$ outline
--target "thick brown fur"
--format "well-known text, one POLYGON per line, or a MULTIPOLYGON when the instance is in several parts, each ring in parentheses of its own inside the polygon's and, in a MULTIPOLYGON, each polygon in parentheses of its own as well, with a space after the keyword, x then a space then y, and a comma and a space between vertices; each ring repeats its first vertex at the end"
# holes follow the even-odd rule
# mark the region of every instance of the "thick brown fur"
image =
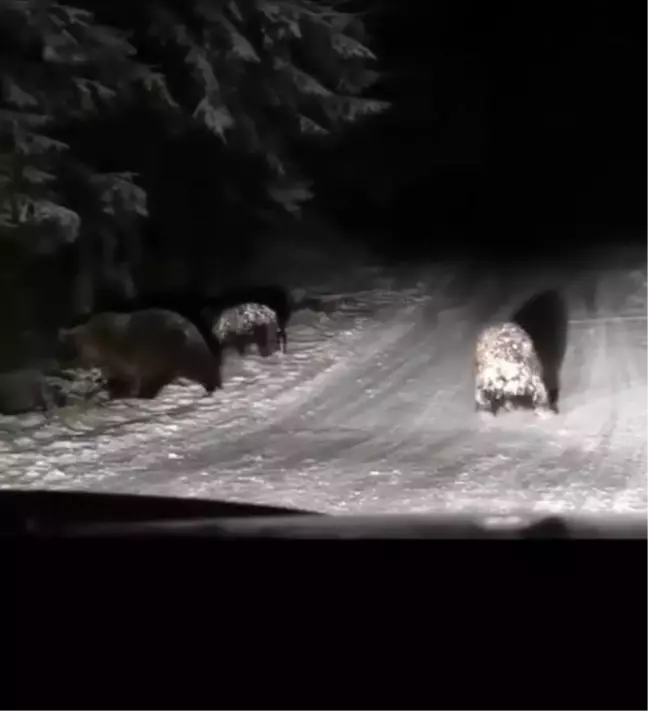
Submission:
POLYGON ((72 352, 77 363, 84 367, 95 367, 101 369, 112 396, 119 397, 154 398, 165 386, 177 378, 183 377, 202 385, 209 395, 222 386, 220 366, 195 326, 179 314, 161 309, 150 309, 129 313, 105 312, 91 316, 85 323, 59 332, 60 341, 72 352))
POLYGON ((193 292, 152 292, 138 295, 130 299, 119 298, 117 297, 100 299, 98 311, 105 312, 130 313, 148 310, 160 310, 170 311, 181 315, 195 326, 200 333, 213 354, 215 359, 220 362, 220 347, 212 331, 215 319, 211 312, 213 299, 193 292))

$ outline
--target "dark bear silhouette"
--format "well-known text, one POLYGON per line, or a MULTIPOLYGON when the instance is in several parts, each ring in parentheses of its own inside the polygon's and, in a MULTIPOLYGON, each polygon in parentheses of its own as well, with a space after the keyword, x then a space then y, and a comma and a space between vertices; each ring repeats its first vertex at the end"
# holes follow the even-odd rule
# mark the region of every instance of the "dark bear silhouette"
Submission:
POLYGON ((160 309, 177 313, 192 323, 199 332, 216 360, 220 365, 220 345, 213 332, 213 327, 215 319, 212 314, 216 307, 212 298, 194 293, 160 292, 149 292, 137 296, 131 299, 118 298, 101 300, 97 305, 96 312, 133 313, 139 311, 154 309, 160 309))
POLYGON ((209 395, 222 386, 220 367, 201 335, 191 322, 175 312, 159 309, 151 309, 128 313, 106 312, 93 315, 82 324, 59 330, 59 339, 69 358, 84 367, 100 369, 106 379, 109 392, 114 397, 154 398, 165 386, 178 377, 184 377, 202 385, 209 395))
POLYGON ((548 393, 551 407, 554 412, 558 412, 561 384, 560 374, 566 350, 568 334, 568 308, 564 298, 557 290, 546 290, 535 295, 525 302, 511 317, 511 321, 519 325, 528 333, 532 340, 543 368, 543 376, 548 393))

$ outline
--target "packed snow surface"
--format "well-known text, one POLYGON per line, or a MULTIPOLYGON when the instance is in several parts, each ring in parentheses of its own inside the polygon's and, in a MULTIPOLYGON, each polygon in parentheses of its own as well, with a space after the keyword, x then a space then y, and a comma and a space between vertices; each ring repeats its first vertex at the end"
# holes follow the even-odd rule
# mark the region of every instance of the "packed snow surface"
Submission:
POLYGON ((366 267, 310 291, 330 304, 329 312, 298 310, 289 326, 288 352, 264 359, 254 354, 226 358, 223 390, 205 398, 199 385, 172 384, 154 401, 122 401, 98 408, 62 411, 47 422, 40 414, 0 418, 1 488, 84 490, 209 498, 291 506, 331 513, 506 512, 523 509, 539 512, 633 513, 646 511, 647 396, 646 265, 599 256, 588 263, 566 264, 563 268, 503 269, 500 274, 484 267, 443 265, 391 269, 366 267), (569 331, 562 377, 560 414, 544 420, 524 411, 494 417, 475 414, 473 403, 472 352, 477 333, 487 321, 505 319, 528 298, 545 289, 560 289, 569 307, 569 331))

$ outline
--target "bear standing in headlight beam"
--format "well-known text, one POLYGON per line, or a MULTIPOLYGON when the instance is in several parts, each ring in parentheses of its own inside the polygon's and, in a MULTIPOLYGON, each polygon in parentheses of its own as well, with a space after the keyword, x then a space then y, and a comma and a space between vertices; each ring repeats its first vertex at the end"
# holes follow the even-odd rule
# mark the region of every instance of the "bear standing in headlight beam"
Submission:
POLYGON ((475 408, 477 412, 489 412, 496 416, 501 409, 508 411, 516 409, 532 410, 539 416, 544 417, 553 413, 543 375, 543 368, 532 340, 528 333, 517 324, 510 322, 488 326, 482 330, 477 339, 474 356, 475 396, 475 408))

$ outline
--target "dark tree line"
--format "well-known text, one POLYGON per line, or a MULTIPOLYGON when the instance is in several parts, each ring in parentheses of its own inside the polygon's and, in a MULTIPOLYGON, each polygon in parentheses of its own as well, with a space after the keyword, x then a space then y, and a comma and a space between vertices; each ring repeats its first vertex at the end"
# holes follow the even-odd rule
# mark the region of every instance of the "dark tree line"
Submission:
POLYGON ((449 229, 473 231, 506 243, 527 224, 645 222, 645 86, 632 64, 643 65, 643 23, 631 23, 630 10, 608 0, 589 3, 489 4, 475 0, 441 3, 376 0, 147 0, 138 3, 80 0, 68 5, 50 0, 5 0, 0 15, 0 320, 18 354, 22 330, 55 322, 60 311, 89 308, 99 289, 130 291, 146 282, 206 283, 217 268, 233 275, 252 254, 265 226, 296 217, 305 204, 315 204, 352 224, 391 237, 400 248, 443 243, 449 229))
POLYGON ((308 162, 301 159, 304 144, 329 142, 346 127, 387 107, 370 92, 378 76, 362 16, 342 0, 146 0, 138 3, 32 0, 6 0, 0 10, 0 249, 2 253, 1 320, 17 345, 22 334, 56 320, 56 313, 90 307, 98 289, 107 284, 131 293, 141 279, 158 278, 169 263, 194 283, 217 260, 244 259, 260 226, 296 214, 314 196, 308 162))
MULTIPOLYGON (((340 157, 353 166, 340 174, 364 213, 348 216, 362 222, 373 213, 375 226, 388 225, 401 246, 411 250, 426 240, 436 250, 449 232, 460 234, 448 243, 475 241, 471 235, 481 235, 487 252, 500 251, 523 232, 543 240, 555 234, 558 248, 579 228, 586 235, 617 225, 645 225, 645 119, 645 13, 637 6, 606 0, 592 2, 488 3, 477 0, 434 3, 385 0, 375 47, 382 75, 375 94, 393 106, 369 125, 360 137, 342 137, 340 157), (381 147, 364 160, 361 145, 381 147)), ((331 204, 341 211, 349 209, 342 191, 331 194, 331 204)))

